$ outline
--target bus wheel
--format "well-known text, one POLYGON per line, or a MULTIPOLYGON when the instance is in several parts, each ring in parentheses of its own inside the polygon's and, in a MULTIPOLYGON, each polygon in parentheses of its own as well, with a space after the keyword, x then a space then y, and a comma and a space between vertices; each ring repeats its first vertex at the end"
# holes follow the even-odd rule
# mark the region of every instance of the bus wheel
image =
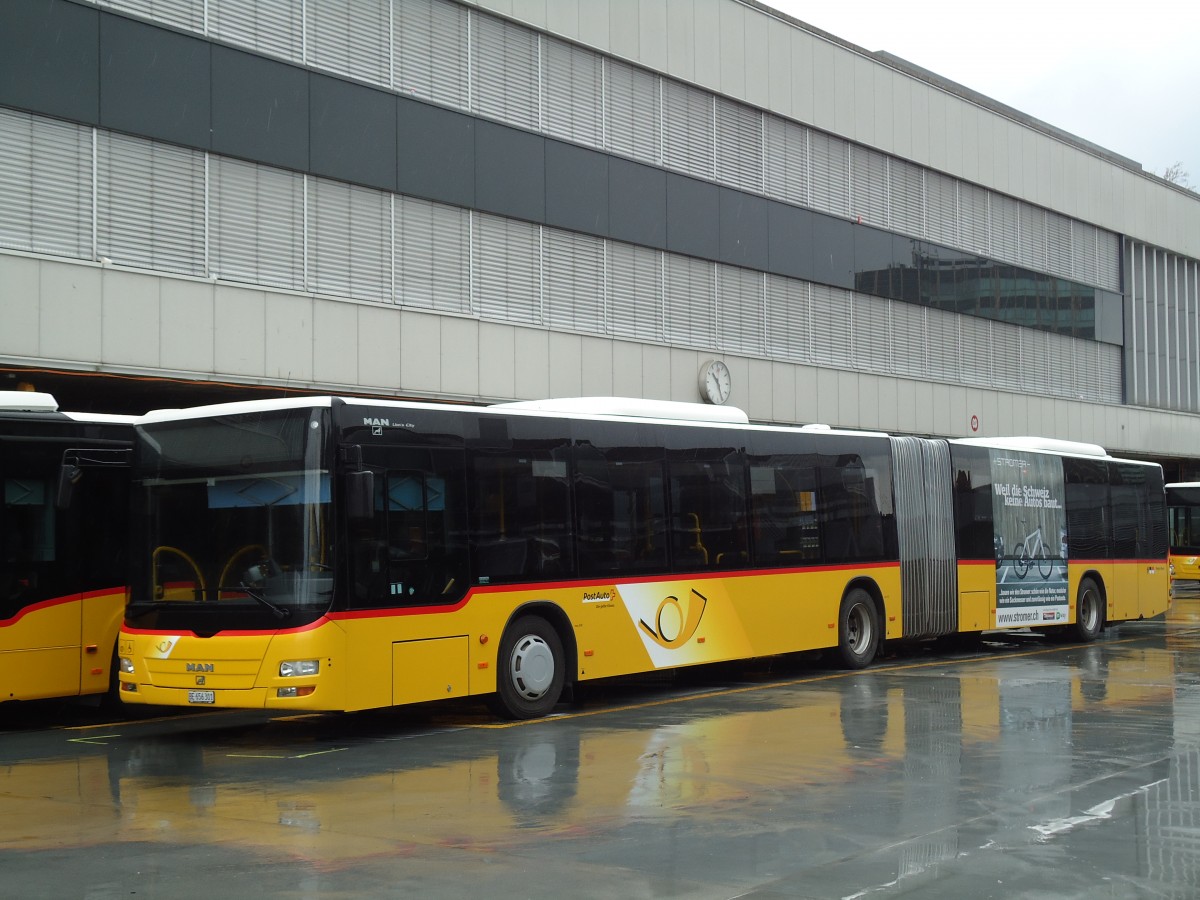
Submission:
POLYGON ((1091 577, 1086 577, 1081 580, 1078 591, 1076 609, 1076 622, 1068 627, 1070 636, 1076 641, 1086 643, 1094 641, 1101 631, 1104 619, 1104 601, 1097 583, 1091 577))
POLYGON ((880 641, 880 631, 876 608, 872 597, 864 590, 856 588, 844 597, 840 607, 838 630, 839 639, 838 648, 839 659, 844 667, 850 669, 859 669, 869 665, 876 655, 880 641))
POLYGON ((502 718, 529 719, 544 716, 552 710, 560 698, 565 680, 564 657, 561 641, 556 631, 545 619, 531 615, 520 618, 507 629, 501 642, 497 666, 497 691, 489 703, 493 711, 502 718))

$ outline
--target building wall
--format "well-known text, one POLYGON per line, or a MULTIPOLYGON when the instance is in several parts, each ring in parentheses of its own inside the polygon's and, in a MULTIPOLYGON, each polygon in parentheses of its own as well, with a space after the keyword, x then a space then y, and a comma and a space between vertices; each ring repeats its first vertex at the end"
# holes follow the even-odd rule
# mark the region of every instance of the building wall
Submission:
MULTIPOLYGON (((5 285, 5 328, 0 330, 0 362, 170 377, 239 380, 244 383, 474 400, 536 399, 553 396, 625 396, 696 401, 698 368, 712 353, 628 340, 590 336, 274 290, 261 290, 202 279, 118 270, 104 265, 0 253, 0 285, 5 285)), ((1160 410, 1067 400, 1025 393, 781 362, 722 353, 734 376, 731 404, 746 409, 754 420, 787 423, 821 422, 894 432, 966 436, 1032 434, 1098 443, 1112 451, 1193 456, 1197 438, 1196 417, 1160 410)))
POLYGON ((1075 139, 1067 142, 1052 135, 1053 129, 1011 110, 986 108, 959 90, 932 84, 832 36, 803 28, 757 3, 734 0, 697 0, 680 4, 671 0, 465 0, 472 5, 593 48, 876 149, 1056 211, 1194 259, 1200 258, 1200 199, 1193 193, 1145 176, 1134 161, 1115 162, 1113 154, 1075 139))

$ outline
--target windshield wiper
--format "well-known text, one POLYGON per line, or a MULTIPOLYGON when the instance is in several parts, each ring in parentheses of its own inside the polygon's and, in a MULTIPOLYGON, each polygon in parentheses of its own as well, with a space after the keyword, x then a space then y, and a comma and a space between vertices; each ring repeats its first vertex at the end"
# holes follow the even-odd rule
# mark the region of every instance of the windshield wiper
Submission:
POLYGON ((280 620, 291 616, 291 610, 287 608, 278 606, 272 603, 257 589, 243 583, 235 586, 220 586, 217 591, 240 591, 268 609, 280 620))

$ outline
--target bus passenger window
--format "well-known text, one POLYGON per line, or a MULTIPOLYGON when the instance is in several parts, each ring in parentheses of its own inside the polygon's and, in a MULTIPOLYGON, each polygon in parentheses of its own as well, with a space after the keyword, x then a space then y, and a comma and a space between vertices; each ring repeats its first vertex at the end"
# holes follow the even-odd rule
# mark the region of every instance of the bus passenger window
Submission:
POLYGON ((552 451, 532 449, 516 452, 477 452, 472 461, 474 495, 471 512, 472 532, 473 576, 479 584, 499 583, 561 577, 571 570, 572 549, 569 516, 570 510, 566 460, 552 451))
POLYGON ((718 567, 735 567, 749 561, 743 533, 739 538, 737 526, 745 520, 744 471, 741 454, 732 450, 676 451, 685 458, 668 460, 669 489, 672 512, 672 558, 674 567, 684 571, 718 567), (709 458, 695 459, 693 453, 709 458))
POLYGON ((608 457, 591 447, 579 449, 576 464, 577 535, 581 575, 602 576, 633 572, 665 571, 667 562, 665 498, 662 462, 658 460, 621 459, 619 451, 610 451, 608 457))
POLYGON ((762 459, 752 462, 750 469, 752 521, 756 565, 787 567, 818 560, 820 556, 820 543, 817 522, 816 474, 814 469, 800 464, 796 457, 787 456, 762 459))
POLYGON ((819 518, 823 535, 824 559, 828 562, 839 562, 881 559, 884 551, 883 525, 872 479, 860 459, 856 456, 838 460, 840 465, 820 469, 822 511, 819 518))

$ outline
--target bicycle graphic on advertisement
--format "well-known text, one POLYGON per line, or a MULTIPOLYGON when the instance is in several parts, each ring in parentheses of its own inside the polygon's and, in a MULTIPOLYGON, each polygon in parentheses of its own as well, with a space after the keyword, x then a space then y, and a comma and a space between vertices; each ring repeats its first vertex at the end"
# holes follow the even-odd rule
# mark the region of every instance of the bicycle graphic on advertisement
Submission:
MULTIPOLYGON (((1003 539, 999 535, 995 537, 997 568, 1001 568, 1002 564, 1006 561, 1013 575, 1020 580, 1024 580, 1032 568, 1036 568, 1042 580, 1048 581, 1053 573, 1058 558, 1052 554, 1049 546, 1043 537, 1040 525, 1030 531, 1016 548, 1016 552, 1010 556, 1005 556, 1003 539)), ((1063 556, 1065 560, 1065 534, 1062 539, 1063 556)))
POLYGON ((1043 580, 1048 580, 1053 571, 1053 561, 1048 547, 1044 541, 1042 535, 1041 527, 1039 526, 1029 533, 1019 547, 1013 561, 1013 569, 1018 579, 1024 579, 1032 566, 1036 565, 1039 574, 1043 580))

